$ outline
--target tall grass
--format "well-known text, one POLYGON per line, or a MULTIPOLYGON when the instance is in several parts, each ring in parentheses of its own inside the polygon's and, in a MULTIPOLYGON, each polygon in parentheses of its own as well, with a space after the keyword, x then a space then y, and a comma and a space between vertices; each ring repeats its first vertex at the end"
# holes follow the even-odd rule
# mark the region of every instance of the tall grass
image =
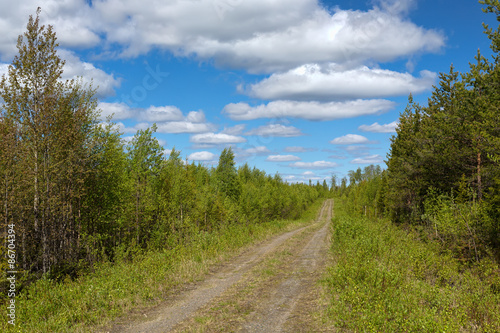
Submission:
POLYGON ((68 279, 60 283, 44 278, 34 283, 19 295, 16 300, 16 326, 8 325, 6 309, 0 328, 1 332, 82 332, 91 331, 134 308, 151 306, 159 303, 175 286, 202 278, 212 264, 236 254, 240 248, 285 230, 292 229, 313 220, 321 202, 319 199, 298 221, 281 220, 248 225, 240 224, 227 225, 210 233, 199 231, 193 234, 188 240, 169 250, 136 254, 132 259, 124 259, 130 256, 126 252, 118 262, 98 264, 94 272, 74 280, 68 279))
POLYGON ((417 234, 394 225, 386 220, 372 220, 342 211, 342 204, 338 201, 332 225, 332 243, 331 250, 335 263, 328 269, 324 283, 330 301, 326 320, 338 328, 363 332, 500 332, 500 271, 498 265, 487 258, 472 266, 465 266, 442 249, 438 243, 421 241, 417 234))

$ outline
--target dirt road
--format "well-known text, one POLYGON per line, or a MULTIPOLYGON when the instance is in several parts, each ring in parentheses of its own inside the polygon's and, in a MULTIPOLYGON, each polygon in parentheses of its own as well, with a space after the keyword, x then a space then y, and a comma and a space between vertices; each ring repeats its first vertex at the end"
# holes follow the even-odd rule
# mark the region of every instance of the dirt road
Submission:
POLYGON ((282 332, 319 331, 313 314, 318 310, 318 287, 316 283, 320 276, 325 263, 328 245, 328 227, 333 207, 333 200, 325 200, 314 224, 278 236, 233 259, 202 282, 145 314, 142 321, 123 322, 113 327, 110 332, 282 332))

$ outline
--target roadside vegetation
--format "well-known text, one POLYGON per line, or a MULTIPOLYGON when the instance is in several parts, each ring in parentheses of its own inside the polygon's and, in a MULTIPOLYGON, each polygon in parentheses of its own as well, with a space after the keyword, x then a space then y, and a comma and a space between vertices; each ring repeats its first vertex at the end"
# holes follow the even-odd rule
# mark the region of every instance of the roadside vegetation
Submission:
POLYGON ((500 268, 491 258, 484 258, 479 262, 465 264, 439 243, 430 238, 425 234, 413 229, 397 225, 385 218, 368 217, 359 213, 359 209, 350 205, 351 198, 348 196, 343 199, 335 199, 335 216, 332 222, 332 243, 331 247, 332 265, 327 271, 322 282, 328 303, 323 324, 330 327, 363 332, 500 332, 500 268))
POLYGON ((46 27, 39 24, 40 9, 35 17, 30 17, 26 32, 18 38, 18 54, 0 81, 0 225, 2 239, 7 239, 7 231, 11 243, 1 242, 0 305, 3 309, 14 298, 8 295, 11 283, 7 279, 7 271, 16 271, 15 292, 16 309, 15 326, 8 324, 6 312, 0 328, 26 331, 72 331, 76 328, 99 323, 134 307, 159 299, 172 287, 200 276, 211 263, 245 245, 282 229, 292 221, 302 218, 309 207, 328 192, 328 185, 287 184, 278 174, 273 176, 245 164, 237 169, 233 149, 223 149, 216 168, 181 159, 179 150, 172 149, 168 155, 155 137, 156 126, 138 131, 130 141, 125 141, 114 123, 99 121, 100 112, 94 89, 78 80, 62 81, 64 62, 57 54, 57 38, 51 26, 46 27))

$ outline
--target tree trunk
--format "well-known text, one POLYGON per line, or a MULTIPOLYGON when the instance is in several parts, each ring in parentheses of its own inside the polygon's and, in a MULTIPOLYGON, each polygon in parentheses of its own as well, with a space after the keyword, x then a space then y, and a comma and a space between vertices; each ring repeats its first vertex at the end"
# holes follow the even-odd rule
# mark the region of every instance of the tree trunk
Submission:
POLYGON ((35 233, 39 232, 38 231, 38 205, 39 201, 38 186, 38 153, 35 146, 35 150, 34 154, 35 156, 34 177, 34 202, 33 206, 34 210, 34 223, 35 233))
POLYGON ((477 157, 477 174, 478 192, 478 200, 481 201, 482 197, 482 192, 481 173, 481 152, 478 152, 477 157))
POLYGON ((139 189, 137 189, 136 194, 136 238, 137 246, 139 243, 139 231, 140 233, 139 226, 139 197, 140 197, 139 193, 139 189))
POLYGON ((48 252, 46 232, 45 219, 46 218, 42 217, 41 225, 42 239, 42 270, 44 274, 46 274, 48 270, 48 252))

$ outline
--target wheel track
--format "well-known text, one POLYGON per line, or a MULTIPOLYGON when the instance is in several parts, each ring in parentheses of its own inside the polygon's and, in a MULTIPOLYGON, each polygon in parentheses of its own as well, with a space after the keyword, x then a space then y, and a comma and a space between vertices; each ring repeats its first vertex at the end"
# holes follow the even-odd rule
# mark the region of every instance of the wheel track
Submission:
MULTIPOLYGON (((192 290, 177 296, 173 301, 161 306, 147 314, 148 320, 140 323, 120 324, 113 327, 109 332, 127 332, 131 333, 148 332, 167 332, 173 329, 176 325, 193 316, 201 308, 207 305, 216 297, 221 295, 229 288, 238 282, 244 275, 261 262, 280 245, 296 235, 303 232, 311 226, 311 225, 282 234, 268 241, 254 251, 238 256, 221 270, 205 280, 192 290)), ((316 258, 319 244, 322 244, 327 225, 326 223, 312 238, 296 260, 299 268, 307 270, 316 266, 316 258)), ((287 289, 287 283, 291 285, 288 290, 298 291, 296 285, 300 285, 295 278, 285 282, 285 284, 279 288, 277 296, 278 300, 277 305, 297 301, 289 292, 279 293, 280 289, 287 289)), ((323 203, 315 222, 321 222, 326 217, 328 222, 331 218, 331 199, 323 203)), ((290 312, 285 312, 276 318, 281 318, 277 327, 281 327, 290 312)), ((270 318, 266 318, 270 322, 274 322, 270 318)), ((249 327, 258 327, 259 323, 255 325, 249 327)), ((258 332, 266 332, 266 330, 258 330, 258 332)))
POLYGON ((292 264, 293 270, 288 275, 272 292, 271 302, 265 304, 252 314, 250 320, 238 331, 251 333, 256 332, 281 332, 288 331, 285 326, 291 315, 296 309, 300 300, 309 290, 314 282, 309 276, 318 269, 322 260, 320 253, 328 247, 326 241, 329 225, 332 215, 333 200, 327 200, 322 207, 318 220, 324 220, 327 222, 322 228, 315 232, 292 264))

